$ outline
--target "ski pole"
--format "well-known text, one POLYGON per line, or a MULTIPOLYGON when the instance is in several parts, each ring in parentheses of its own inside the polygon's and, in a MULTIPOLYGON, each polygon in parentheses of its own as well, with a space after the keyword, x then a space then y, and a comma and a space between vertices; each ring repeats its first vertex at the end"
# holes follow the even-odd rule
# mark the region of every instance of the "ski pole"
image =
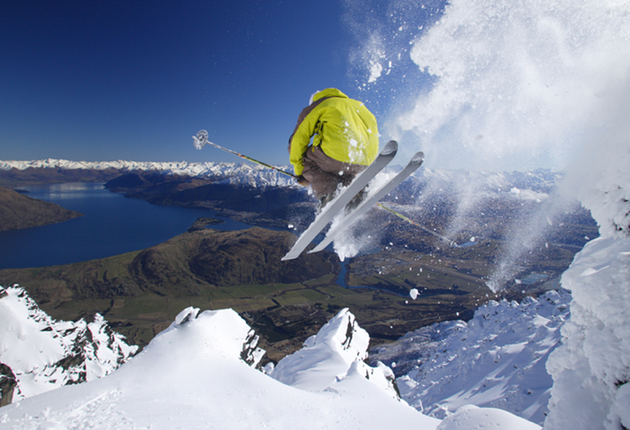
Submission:
POLYGON ((384 210, 385 210, 400 218, 417 227, 428 233, 433 235, 448 243, 449 244, 449 248, 457 245, 455 242, 421 225, 397 211, 386 206, 380 203, 377 203, 377 206, 384 210))
POLYGON ((278 168, 247 156, 209 141, 208 138, 208 134, 206 130, 200 130, 195 137, 193 136, 194 141, 194 145, 196 149, 200 150, 207 144, 239 157, 274 170, 278 171, 278 172, 297 179, 297 176, 291 173, 278 168))

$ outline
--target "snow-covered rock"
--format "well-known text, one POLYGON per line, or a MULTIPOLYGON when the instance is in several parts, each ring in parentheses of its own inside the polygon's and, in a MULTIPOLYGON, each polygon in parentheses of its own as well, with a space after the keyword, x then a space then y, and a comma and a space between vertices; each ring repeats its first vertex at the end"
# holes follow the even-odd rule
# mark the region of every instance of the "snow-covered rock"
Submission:
POLYGON ((588 243, 576 257, 569 269, 563 274, 562 285, 571 290, 574 299, 571 305, 571 320, 561 329, 566 342, 550 356, 547 367, 554 380, 550 405, 550 413, 545 422, 545 429, 566 429, 566 422, 571 422, 571 428, 577 430, 599 428, 612 429, 630 428, 630 395, 630 318, 628 306, 630 302, 630 239, 599 238, 588 243))
POLYGON ((56 321, 38 307, 24 289, 16 287, 4 288, 0 287, 0 362, 7 367, 0 376, 0 384, 5 386, 1 394, 4 403, 30 397, 63 386, 94 380, 109 374, 131 358, 139 347, 127 345, 124 337, 112 330, 100 314, 96 314, 93 322, 89 323, 82 319, 76 322, 56 321), (14 381, 10 390, 8 383, 13 376, 14 381))
POLYGON ((314 391, 320 391, 334 386, 348 376, 355 375, 365 378, 384 390, 397 400, 398 396, 394 384, 394 374, 388 367, 379 362, 374 368, 369 366, 363 361, 368 357, 369 334, 359 326, 349 308, 344 308, 333 318, 315 335, 310 337, 306 340, 302 349, 282 359, 270 374, 274 378, 288 385, 305 390, 314 391))
POLYGON ((560 330, 569 315, 568 304, 571 296, 565 292, 549 291, 538 299, 526 298, 522 303, 503 301, 491 301, 477 310, 473 318, 467 323, 463 321, 452 321, 435 324, 408 334, 395 343, 376 348, 370 357, 396 367, 397 382, 402 398, 424 413, 440 418, 448 416, 465 405, 473 405, 503 409, 538 424, 544 421, 553 380, 545 368, 547 357, 559 344, 561 338, 560 330))

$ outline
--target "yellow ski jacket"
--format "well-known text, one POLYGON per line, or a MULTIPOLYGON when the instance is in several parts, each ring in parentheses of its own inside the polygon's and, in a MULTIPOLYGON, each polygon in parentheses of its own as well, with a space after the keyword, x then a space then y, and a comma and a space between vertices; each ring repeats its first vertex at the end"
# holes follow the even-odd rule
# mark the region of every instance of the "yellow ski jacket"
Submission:
POLYGON ((320 146, 324 153, 333 159, 346 163, 364 165, 370 165, 377 156, 379 144, 377 122, 374 116, 362 102, 351 99, 338 89, 329 88, 315 94, 310 105, 303 110, 298 119, 298 123, 289 141, 290 162, 294 167, 295 175, 301 175, 303 168, 303 156, 308 149, 312 137, 312 147, 320 146))

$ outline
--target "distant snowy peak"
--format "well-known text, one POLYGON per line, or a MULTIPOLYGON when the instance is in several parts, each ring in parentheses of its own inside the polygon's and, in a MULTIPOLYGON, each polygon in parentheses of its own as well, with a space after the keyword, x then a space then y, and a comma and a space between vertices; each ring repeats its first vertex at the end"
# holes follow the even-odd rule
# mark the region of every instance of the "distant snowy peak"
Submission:
MULTIPOLYGON (((231 184, 240 185, 249 185, 257 187, 276 186, 298 186, 291 176, 279 172, 262 166, 243 163, 210 162, 196 163, 183 161, 179 162, 140 162, 117 160, 119 161, 99 162, 73 161, 60 159, 46 159, 44 160, 18 161, 0 161, 0 170, 8 170, 12 169, 25 170, 29 168, 38 169, 87 170, 106 170, 111 169, 123 172, 153 172, 168 175, 188 176, 198 178, 206 178, 226 181, 231 184)), ((288 167, 282 165, 281 169, 289 172, 293 171, 288 167)))
POLYGON ((101 315, 96 314, 93 322, 89 323, 82 319, 76 322, 56 321, 40 308, 28 295, 24 289, 16 287, 0 288, 0 363, 4 364, 3 370, 0 374, 0 382, 2 402, 6 403, 45 392, 61 386, 79 383, 102 377, 110 373, 131 358, 138 348, 127 344, 123 336, 113 331, 101 315))

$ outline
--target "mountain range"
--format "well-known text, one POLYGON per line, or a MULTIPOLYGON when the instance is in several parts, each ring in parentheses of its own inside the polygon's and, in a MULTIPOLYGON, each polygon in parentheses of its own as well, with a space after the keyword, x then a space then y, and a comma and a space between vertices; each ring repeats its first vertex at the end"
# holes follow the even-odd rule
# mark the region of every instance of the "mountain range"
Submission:
MULTIPOLYGON (((111 180, 114 172, 116 177, 128 172, 156 173, 161 175, 211 179, 217 179, 235 185, 250 185, 260 188, 278 186, 289 186, 298 187, 293 178, 276 170, 269 169, 262 166, 243 163, 219 162, 151 162, 119 161, 97 162, 75 161, 60 159, 45 159, 25 161, 0 161, 0 171, 5 171, 1 177, 3 182, 16 177, 23 184, 38 180, 36 175, 53 174, 73 176, 89 172, 94 178, 99 175, 111 180)), ((447 184, 467 183, 484 184, 487 190, 508 192, 514 188, 546 194, 552 190, 561 174, 552 170, 543 169, 530 172, 480 172, 437 170, 422 168, 422 176, 439 188, 447 184)), ((291 173, 291 166, 278 166, 282 170, 291 173)))
POLYGON ((74 161, 59 159, 46 159, 44 160, 18 161, 0 161, 0 171, 4 172, 0 185, 17 181, 23 185, 45 181, 71 182, 67 178, 85 181, 104 182, 129 172, 135 172, 156 173, 161 175, 197 178, 226 180, 233 184, 250 185, 258 187, 295 185, 293 178, 261 166, 242 163, 221 163, 207 162, 203 163, 183 162, 140 162, 128 161, 96 162, 74 161))

